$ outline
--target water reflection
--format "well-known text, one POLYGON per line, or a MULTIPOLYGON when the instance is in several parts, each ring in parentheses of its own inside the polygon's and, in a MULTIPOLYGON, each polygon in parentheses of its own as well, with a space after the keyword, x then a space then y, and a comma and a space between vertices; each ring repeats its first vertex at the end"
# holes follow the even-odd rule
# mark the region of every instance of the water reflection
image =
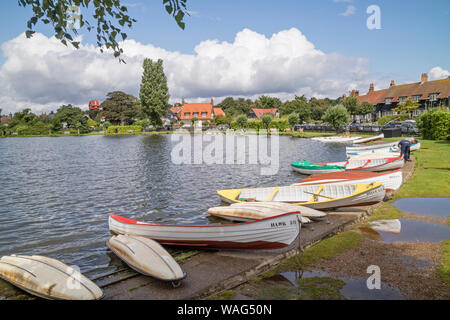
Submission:
POLYGON ((425 216, 444 218, 450 216, 450 198, 402 198, 392 203, 396 208, 404 212, 425 216))

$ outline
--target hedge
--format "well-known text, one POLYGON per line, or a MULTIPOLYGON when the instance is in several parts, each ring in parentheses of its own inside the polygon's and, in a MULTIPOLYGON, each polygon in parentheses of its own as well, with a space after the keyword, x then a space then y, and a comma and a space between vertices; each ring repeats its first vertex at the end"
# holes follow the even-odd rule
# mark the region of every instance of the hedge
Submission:
POLYGON ((135 134, 140 133, 142 132, 142 128, 143 127, 134 125, 135 126, 129 125, 131 126, 109 126, 107 129, 107 134, 110 135, 115 135, 116 133, 116 128, 117 130, 117 134, 120 135, 135 134), (131 132, 128 131, 133 131, 131 132))
POLYGON ((418 125, 421 132, 423 139, 438 140, 446 139, 449 134, 450 136, 450 112, 446 110, 434 110, 426 113, 421 116, 418 125))

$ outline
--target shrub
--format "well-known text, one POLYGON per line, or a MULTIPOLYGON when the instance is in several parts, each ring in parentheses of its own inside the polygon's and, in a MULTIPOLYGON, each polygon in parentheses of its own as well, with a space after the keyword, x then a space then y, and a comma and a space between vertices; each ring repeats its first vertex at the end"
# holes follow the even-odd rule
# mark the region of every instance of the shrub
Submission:
POLYGON ((135 125, 132 125, 128 126, 109 126, 107 130, 108 135, 112 135, 116 134, 116 128, 117 130, 117 134, 122 135, 132 134, 136 134, 142 132, 142 127, 140 126, 135 125), (133 132, 128 132, 131 131, 133 132))
POLYGON ((450 112, 444 109, 438 109, 426 113, 422 115, 418 124, 419 128, 424 139, 437 140, 445 139, 450 133, 450 112))
POLYGON ((323 115, 323 120, 331 125, 336 131, 337 132, 342 125, 346 125, 349 121, 350 119, 350 115, 345 107, 341 105, 337 105, 332 107, 328 108, 324 116, 323 115))

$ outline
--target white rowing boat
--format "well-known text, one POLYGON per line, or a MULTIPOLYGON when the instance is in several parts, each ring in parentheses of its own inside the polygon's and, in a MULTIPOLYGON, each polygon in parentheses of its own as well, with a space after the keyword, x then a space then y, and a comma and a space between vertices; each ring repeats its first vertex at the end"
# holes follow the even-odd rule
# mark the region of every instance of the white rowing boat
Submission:
POLYGON ((368 184, 343 184, 345 185, 336 184, 293 186, 270 187, 254 188, 230 189, 218 190, 217 192, 223 201, 230 203, 237 202, 285 202, 305 206, 316 209, 326 209, 350 206, 357 206, 373 204, 382 201, 385 195, 385 190, 382 183, 372 183, 368 184))
MULTIPOLYGON (((355 156, 366 155, 386 154, 390 154, 392 156, 400 153, 400 149, 398 147, 398 142, 393 145, 388 145, 390 146, 371 148, 373 149, 352 150, 346 149, 346 151, 347 157, 351 158, 355 156)), ((410 151, 414 151, 420 149, 420 142, 417 143, 410 146, 410 151)))
POLYGON ((101 289, 77 270, 55 259, 35 255, 31 256, 17 255, 3 256, 0 260, 0 277, 15 286, 31 294, 45 299, 66 300, 96 300, 103 298, 103 293, 101 289))
POLYGON ((185 278, 186 274, 179 265, 167 251, 160 245, 151 239, 139 236, 121 235, 111 237, 107 243, 108 247, 122 260, 133 269, 142 274, 153 277, 160 280, 167 281, 178 281, 185 278))
POLYGON ((305 175, 324 173, 340 172, 349 170, 368 171, 372 171, 377 172, 382 171, 400 169, 404 164, 404 160, 398 155, 394 157, 382 158, 372 158, 372 157, 361 159, 353 159, 351 158, 346 161, 334 162, 312 163, 305 161, 298 161, 291 164, 293 170, 305 175))
POLYGON ((334 173, 316 174, 310 176, 304 179, 299 183, 293 184, 294 185, 309 185, 332 184, 355 184, 364 183, 381 182, 387 191, 394 191, 400 188, 403 178, 401 169, 393 171, 379 173, 366 171, 347 171, 334 173))
POLYGON ((358 139, 353 141, 354 144, 358 144, 363 143, 374 141, 385 138, 383 132, 382 134, 375 136, 364 138, 358 139))
POLYGON ((328 143, 351 143, 356 140, 360 139, 361 137, 358 136, 354 137, 337 136, 334 136, 330 137, 318 137, 310 138, 313 140, 328 143))
POLYGON ((209 249, 249 249, 253 250, 264 249, 276 249, 285 247, 292 243, 298 235, 300 230, 300 224, 298 220, 298 216, 299 212, 290 212, 273 217, 241 223, 221 225, 222 224, 206 225, 173 225, 155 224, 137 221, 116 215, 109 215, 109 227, 110 231, 120 234, 127 234, 148 237, 163 244, 204 248, 209 249))

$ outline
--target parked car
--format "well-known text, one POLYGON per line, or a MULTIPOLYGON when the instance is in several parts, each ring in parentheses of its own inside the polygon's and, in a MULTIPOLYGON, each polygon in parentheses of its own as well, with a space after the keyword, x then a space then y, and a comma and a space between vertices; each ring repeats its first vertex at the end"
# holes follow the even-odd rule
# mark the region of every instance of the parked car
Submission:
POLYGON ((418 134, 418 129, 416 125, 410 122, 404 122, 401 126, 402 133, 405 133, 418 134))
POLYGON ((389 123, 388 123, 382 127, 382 129, 397 128, 401 128, 402 123, 401 125, 401 123, 391 122, 389 123))

